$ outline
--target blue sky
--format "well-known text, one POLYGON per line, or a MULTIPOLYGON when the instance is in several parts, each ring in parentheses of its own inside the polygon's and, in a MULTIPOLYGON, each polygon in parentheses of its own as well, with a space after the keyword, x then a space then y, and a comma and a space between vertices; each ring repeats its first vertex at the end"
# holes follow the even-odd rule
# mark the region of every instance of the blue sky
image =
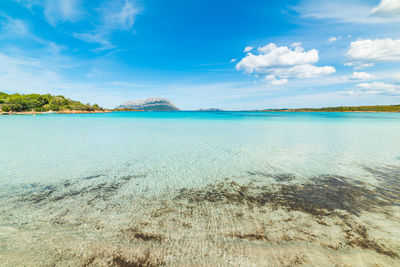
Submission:
POLYGON ((236 110, 247 109, 382 104, 400 104, 400 0, 324 0, 237 1, 131 0, 68 0, 0 0, 0 90, 11 93, 44 93, 61 94, 84 102, 95 103, 111 108, 127 100, 151 97, 166 97, 183 109, 193 109, 213 107, 236 110))

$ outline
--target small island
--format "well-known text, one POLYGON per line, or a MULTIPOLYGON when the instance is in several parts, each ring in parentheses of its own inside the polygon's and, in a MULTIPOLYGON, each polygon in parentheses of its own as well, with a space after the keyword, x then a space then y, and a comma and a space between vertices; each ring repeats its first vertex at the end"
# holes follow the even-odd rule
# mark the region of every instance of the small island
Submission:
POLYGON ((181 110, 177 108, 170 100, 163 98, 146 98, 148 99, 140 100, 132 100, 124 102, 120 105, 115 108, 116 111, 177 111, 181 110))
POLYGON ((41 94, 9 94, 0 91, 0 114, 31 114, 47 112, 66 113, 87 113, 110 112, 109 110, 106 110, 96 104, 92 105, 88 104, 84 104, 78 101, 75 101, 60 95, 55 96, 50 94, 41 95, 41 94))

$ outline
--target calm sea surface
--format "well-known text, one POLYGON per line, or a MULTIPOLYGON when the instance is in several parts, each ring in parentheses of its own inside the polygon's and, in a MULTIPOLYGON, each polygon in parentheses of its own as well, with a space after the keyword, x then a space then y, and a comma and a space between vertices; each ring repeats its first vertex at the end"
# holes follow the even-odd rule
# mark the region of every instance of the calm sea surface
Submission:
POLYGON ((0 116, 0 266, 129 266, 123 264, 141 264, 145 266, 208 265, 277 266, 301 265, 352 266, 400 266, 400 113, 307 113, 285 112, 115 112, 99 114, 57 114, 0 116))

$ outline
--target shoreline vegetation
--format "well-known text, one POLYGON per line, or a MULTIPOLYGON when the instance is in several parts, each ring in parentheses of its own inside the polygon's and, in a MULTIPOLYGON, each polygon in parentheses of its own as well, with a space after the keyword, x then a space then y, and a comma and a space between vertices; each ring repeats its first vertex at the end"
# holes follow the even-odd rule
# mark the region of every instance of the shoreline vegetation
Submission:
POLYGON ((42 95, 38 94, 8 94, 0 91, 0 114, 6 115, 17 114, 26 115, 30 114, 51 113, 61 113, 65 114, 76 113, 94 113, 111 112, 111 111, 103 108, 96 104, 90 105, 89 103, 85 104, 81 103, 82 102, 72 100, 61 95, 56 96, 49 94, 42 95))
POLYGON ((32 111, 20 112, 0 112, 0 115, 27 115, 46 114, 79 114, 98 113, 109 113, 113 111, 109 110, 103 110, 91 111, 73 110, 62 110, 64 111, 60 111, 54 112, 55 111, 41 112, 32 111))
MULTIPOLYGON (((59 114, 76 114, 93 113, 128 112, 134 112, 153 111, 151 110, 146 110, 134 109, 127 107, 122 108, 118 107, 114 109, 105 109, 96 104, 91 105, 72 100, 61 95, 56 96, 49 94, 42 95, 38 94, 8 94, 0 91, 0 115, 30 115, 54 113, 59 114)), ((283 109, 274 109, 248 110, 246 111, 267 112, 388 112, 395 113, 400 112, 400 105, 373 105, 371 106, 345 106, 333 107, 313 108, 283 109)), ((204 109, 196 110, 199 112, 212 112, 223 111, 222 109, 204 109)), ((162 110, 154 110, 157 111, 164 111, 162 110)))
POLYGON ((375 105, 371 106, 344 106, 334 107, 314 108, 310 108, 288 109, 268 109, 260 110, 258 111, 266 112, 270 111, 281 112, 400 112, 400 105, 375 105))

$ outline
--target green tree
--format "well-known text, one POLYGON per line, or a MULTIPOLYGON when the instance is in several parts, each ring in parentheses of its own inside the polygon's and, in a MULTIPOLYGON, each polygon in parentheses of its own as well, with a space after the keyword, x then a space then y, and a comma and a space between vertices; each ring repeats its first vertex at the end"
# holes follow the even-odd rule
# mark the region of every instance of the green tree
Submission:
POLYGON ((36 94, 29 94, 25 95, 17 94, 11 94, 11 95, 1 92, 0 93, 0 106, 8 106, 2 109, 2 110, 6 109, 10 111, 45 111, 80 110, 86 110, 90 111, 103 109, 97 105, 84 104, 78 101, 74 101, 65 97, 60 95, 56 96, 53 96, 49 94, 44 95, 36 94))
POLYGON ((9 112, 11 110, 9 106, 7 105, 2 105, 1 109, 2 109, 3 112, 9 112))

